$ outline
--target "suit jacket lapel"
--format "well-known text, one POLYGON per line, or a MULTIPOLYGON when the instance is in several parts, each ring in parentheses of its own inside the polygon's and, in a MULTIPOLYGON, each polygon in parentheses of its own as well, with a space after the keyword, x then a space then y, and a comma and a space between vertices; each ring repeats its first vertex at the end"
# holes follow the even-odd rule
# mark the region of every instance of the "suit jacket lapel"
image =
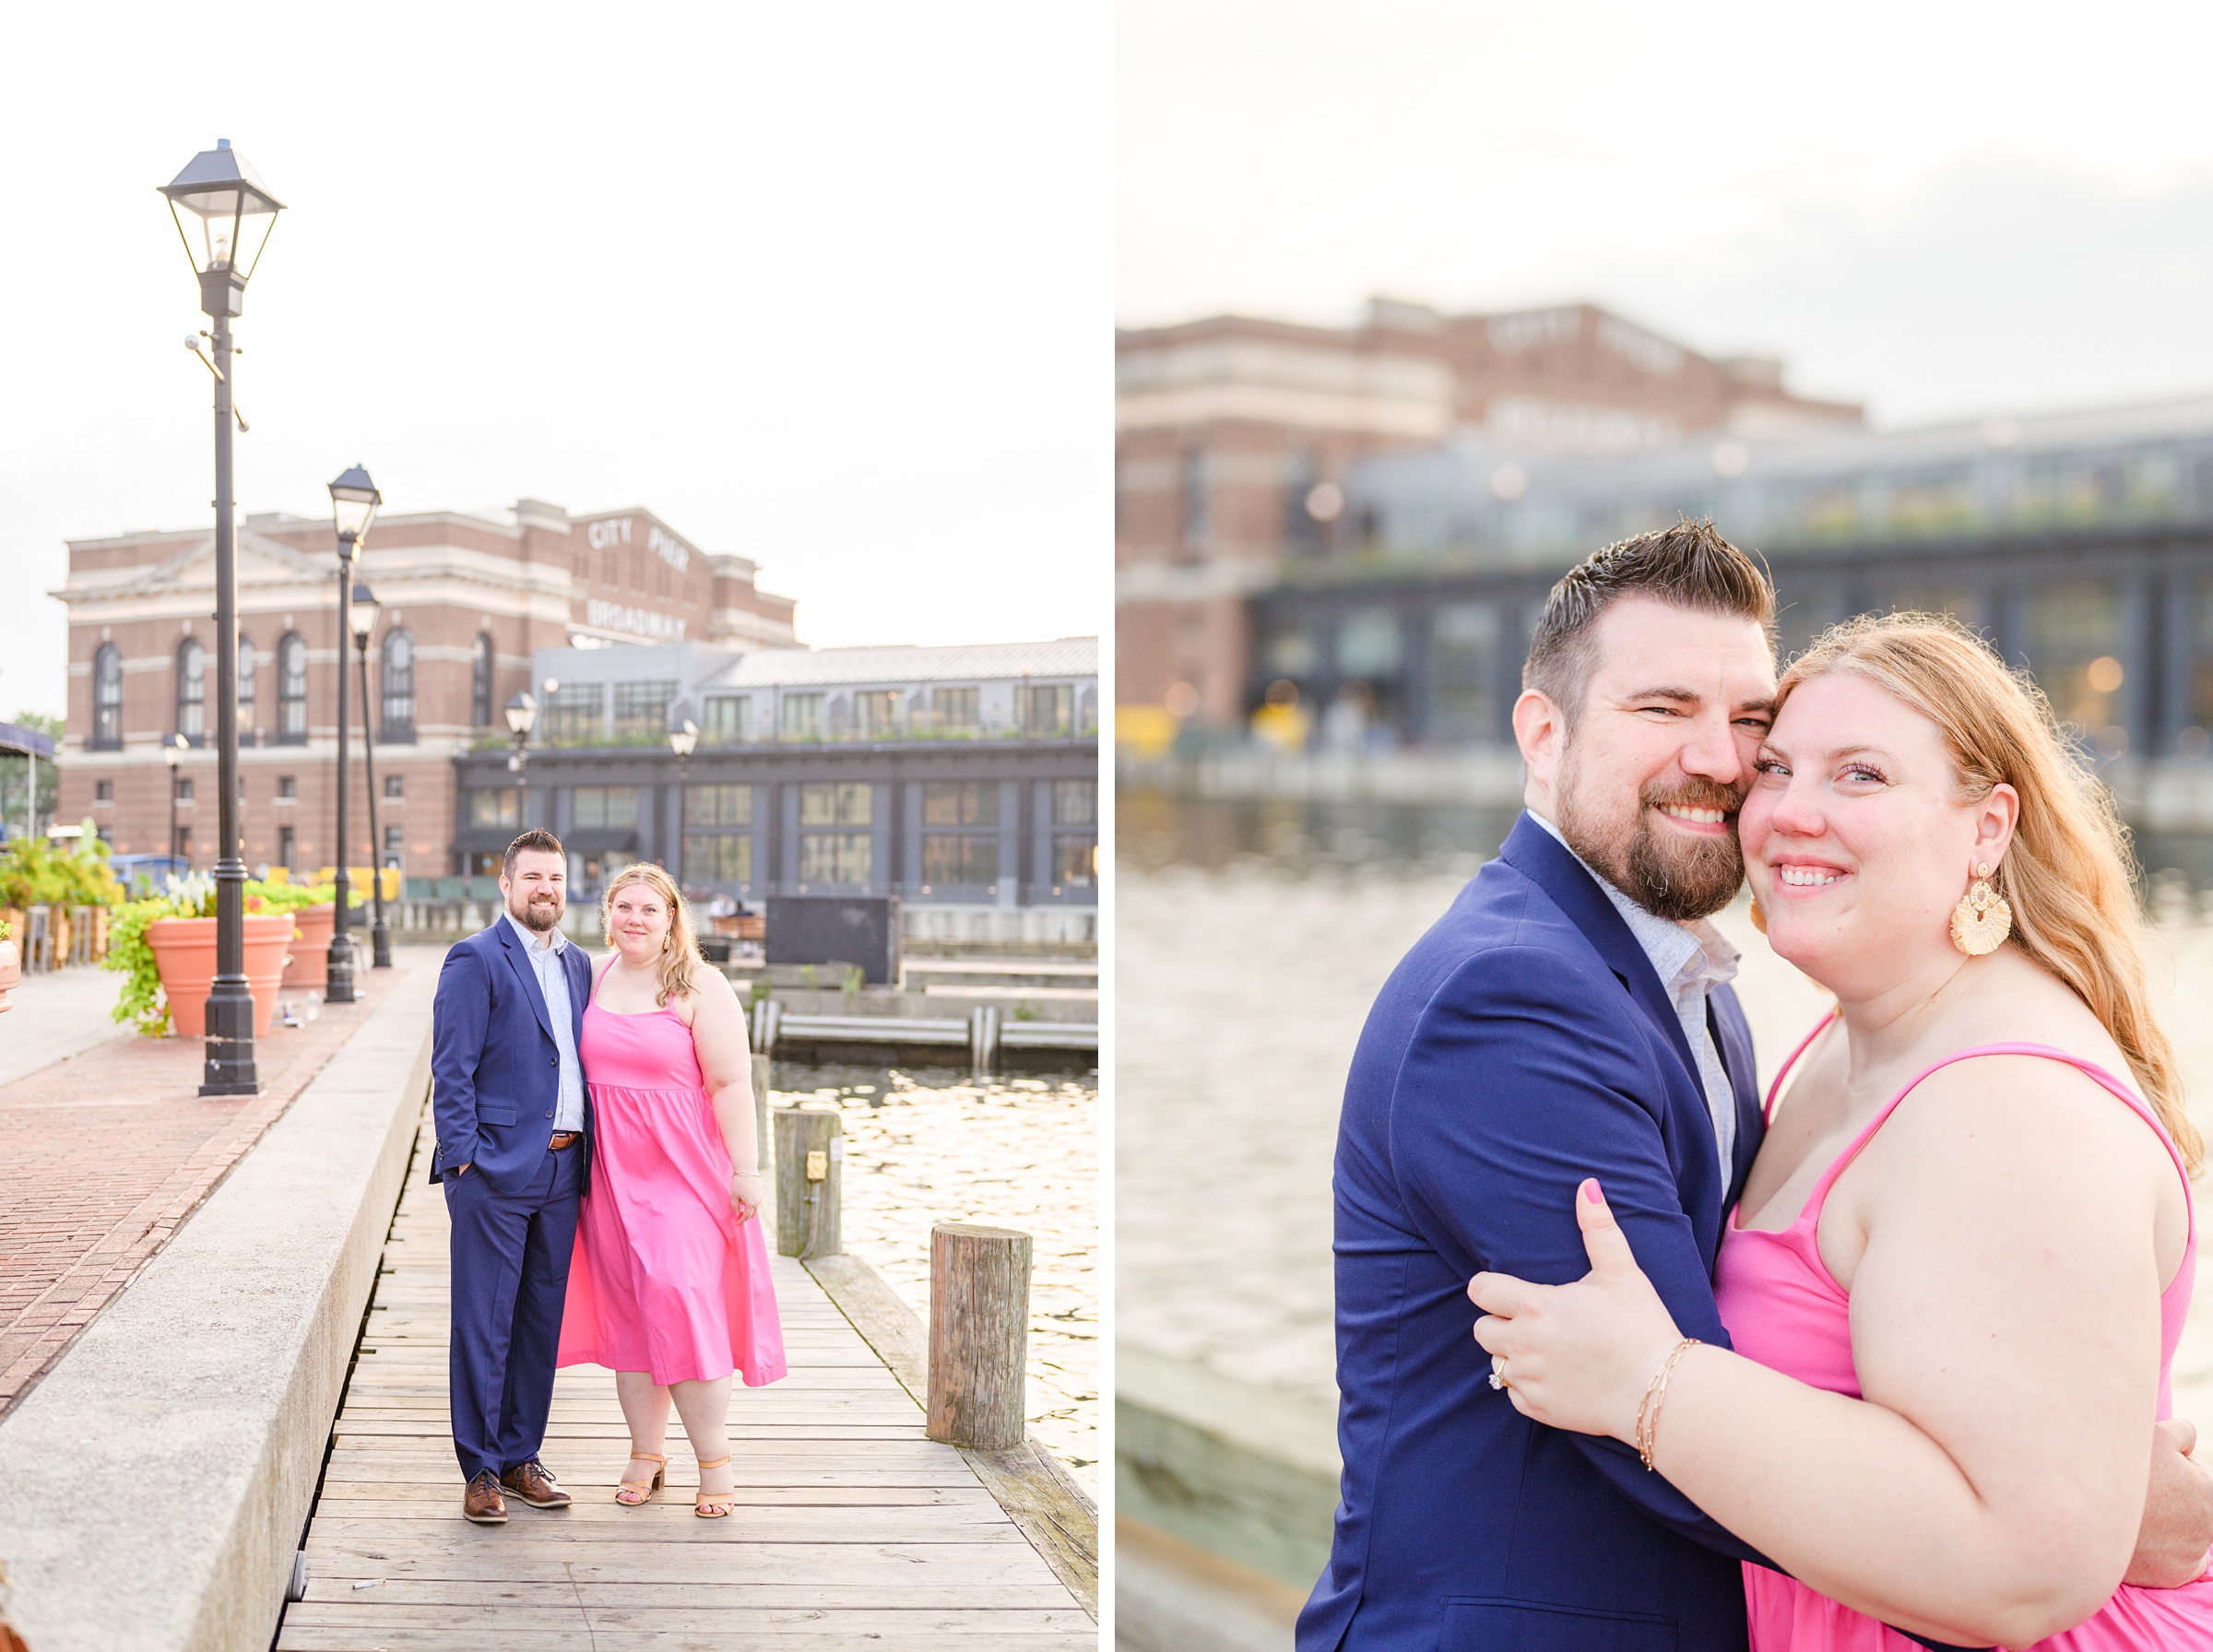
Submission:
POLYGON ((515 934, 513 926, 503 914, 496 923, 496 928, 508 958, 509 962, 519 982, 541 1028, 550 1041, 554 1038, 548 1008, 534 968, 523 952, 523 943, 515 934))
POLYGON ((1533 880, 1574 923, 1677 1054, 1695 1087, 1704 1094, 1698 1067, 1675 1010, 1648 958, 1608 897, 1580 862, 1545 829, 1523 813, 1501 850, 1501 857, 1533 880))
POLYGON ((1764 1121, 1757 1079, 1757 1068, 1749 1028, 1732 986, 1722 985, 1709 994, 1709 1023, 1732 1087, 1735 1105, 1736 1126, 1731 1179, 1726 1204, 1735 1203, 1764 1135, 1764 1121))

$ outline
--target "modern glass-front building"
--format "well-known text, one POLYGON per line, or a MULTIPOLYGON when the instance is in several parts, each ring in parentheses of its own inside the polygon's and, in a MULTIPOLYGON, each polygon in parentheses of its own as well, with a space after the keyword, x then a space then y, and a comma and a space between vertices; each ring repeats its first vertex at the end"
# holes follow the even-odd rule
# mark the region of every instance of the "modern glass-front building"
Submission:
POLYGON ((521 770, 497 740, 459 760, 455 875, 493 874, 506 844, 527 823, 552 829, 570 854, 572 896, 590 899, 611 870, 636 858, 660 861, 693 898, 727 897, 752 907, 783 894, 895 894, 913 906, 995 910, 1096 906, 1097 687, 1095 638, 1033 643, 729 653, 689 644, 538 651, 532 663, 542 709, 521 770), (667 736, 688 723, 697 734, 692 754, 680 761, 667 736))
POLYGON ((1710 516, 1735 544, 1765 555, 1777 584, 1785 659, 1828 625, 1857 612, 1915 608, 1954 613, 2036 675, 2060 713, 2104 759, 2207 756, 2213 726, 2213 399, 1985 421, 1890 433, 1840 429, 1767 442, 1724 437, 1615 459, 1508 450, 1472 435, 1363 461, 1347 481, 1353 542, 1342 553, 1299 559, 1252 602, 1251 707, 1288 682, 1309 707, 1352 704, 1370 744, 1506 744, 1521 658, 1545 591, 1565 569, 1603 544, 1687 516, 1710 516))

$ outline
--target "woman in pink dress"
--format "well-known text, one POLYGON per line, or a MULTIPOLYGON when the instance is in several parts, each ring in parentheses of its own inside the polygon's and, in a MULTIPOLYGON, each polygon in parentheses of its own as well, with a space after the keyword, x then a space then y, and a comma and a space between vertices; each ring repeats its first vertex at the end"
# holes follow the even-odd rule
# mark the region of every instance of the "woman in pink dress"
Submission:
POLYGON ((1517 1408, 1542 1422, 1635 1445, 1651 1467, 1781 1568, 1745 1570, 1754 1652, 1911 1652, 1912 1641, 2105 1652, 2213 1646, 2213 1578, 2160 1590, 2124 1583, 2144 1512, 2153 1420, 2170 1414, 2169 1375, 2194 1280, 2195 1227, 2188 1181, 2202 1153, 2170 1044, 2152 1017, 2124 837, 2105 794, 2074 760, 2041 697, 1950 623, 1914 617, 1853 622, 1822 640, 1786 674, 1739 822, 1748 876, 1771 946, 1840 1000, 1803 1054, 1722 1243, 1716 1290, 1735 1352, 1686 1342, 1641 1272, 1595 1181, 1577 1199, 1593 1270, 1566 1287, 1478 1274, 1476 1338, 1517 1408))
POLYGON ((583 1021, 581 1056, 594 1107, 593 1162, 579 1221, 560 1344, 559 1364, 596 1363, 612 1368, 633 1452, 615 1496, 625 1506, 645 1504, 664 1481, 664 1438, 672 1401, 701 1469, 694 1511, 703 1517, 727 1517, 734 1505, 734 1475, 726 1428, 732 1372, 752 1387, 786 1375, 780 1327, 758 1214, 763 1196, 744 1014, 728 980, 700 959, 678 890, 658 866, 630 865, 609 879, 601 903, 604 928, 616 951, 598 970, 583 1021))

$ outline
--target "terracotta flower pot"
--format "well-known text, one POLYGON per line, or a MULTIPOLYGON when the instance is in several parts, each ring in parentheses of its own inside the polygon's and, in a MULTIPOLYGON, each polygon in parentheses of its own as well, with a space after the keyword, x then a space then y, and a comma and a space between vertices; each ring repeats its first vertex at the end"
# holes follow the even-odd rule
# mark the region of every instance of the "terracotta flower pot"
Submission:
POLYGON ((0 1013, 10 1009, 9 994, 20 982, 19 952, 17 943, 12 938, 0 941, 0 1013))
MULTIPOLYGON (((163 918, 147 926, 146 933, 170 1008, 173 1034, 183 1039, 206 1036, 205 1003, 216 968, 216 918, 163 918)), ((254 1002, 256 1030, 266 1030, 276 1013, 287 954, 290 948, 294 916, 289 913, 244 914, 244 970, 254 1002)))
POLYGON ((335 903, 326 902, 316 905, 297 909, 291 914, 300 933, 292 942, 290 961, 286 968, 281 984, 287 988, 325 990, 327 985, 328 949, 335 928, 335 903))

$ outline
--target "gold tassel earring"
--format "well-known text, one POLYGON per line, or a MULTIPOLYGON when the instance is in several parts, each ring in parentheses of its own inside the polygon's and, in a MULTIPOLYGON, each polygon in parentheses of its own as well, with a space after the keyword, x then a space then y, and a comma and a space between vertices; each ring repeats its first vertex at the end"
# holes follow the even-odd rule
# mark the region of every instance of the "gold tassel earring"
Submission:
POLYGON ((1988 880, 1994 868, 1990 865, 1978 863, 1972 884, 1955 907, 1950 919, 1950 938, 1959 951, 1973 958, 1994 952, 2008 937, 2012 925, 2012 914, 2008 903, 1993 890, 1988 880))
POLYGON ((1751 897, 1749 915, 1750 921, 1756 931, 1764 936, 1768 931, 1768 920, 1755 892, 1751 897))

